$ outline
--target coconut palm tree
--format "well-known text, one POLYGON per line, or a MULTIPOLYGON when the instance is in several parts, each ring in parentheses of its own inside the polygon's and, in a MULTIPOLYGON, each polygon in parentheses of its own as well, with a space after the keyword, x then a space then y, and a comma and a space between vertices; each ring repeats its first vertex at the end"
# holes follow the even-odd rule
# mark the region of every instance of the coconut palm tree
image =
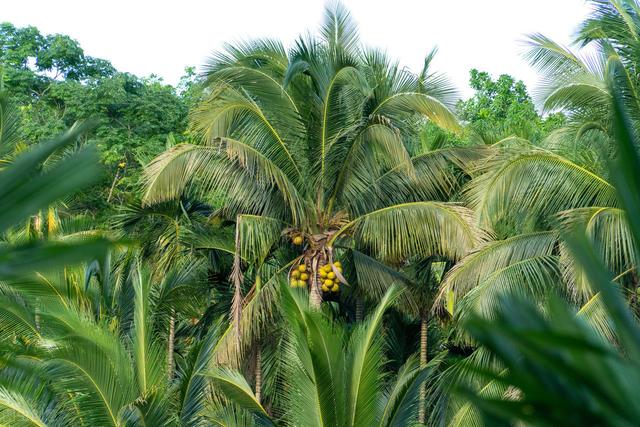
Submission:
MULTIPOLYGON (((636 368, 640 360, 640 332, 635 314, 627 307, 613 275, 607 267, 608 260, 600 255, 600 248, 584 236, 582 229, 572 230, 567 239, 572 253, 584 270, 599 296, 605 315, 611 320, 613 335, 617 338, 613 342, 602 337, 600 331, 576 319, 575 311, 559 300, 552 298, 542 311, 536 304, 511 296, 509 304, 504 304, 495 312, 493 321, 474 317, 467 322, 468 331, 501 363, 499 369, 487 369, 474 364, 469 368, 490 380, 489 393, 477 394, 461 383, 458 389, 475 407, 488 425, 502 425, 522 422, 534 425, 575 425, 596 424, 618 426, 633 425, 640 414, 640 406, 630 397, 640 382, 636 368)), ((632 114, 627 113, 627 88, 618 89, 619 82, 609 90, 613 95, 613 125, 619 156, 613 161, 610 171, 617 189, 621 206, 627 214, 631 238, 630 244, 636 247, 640 244, 640 223, 638 219, 640 182, 637 173, 640 162, 637 151, 636 128, 632 114)), ((626 73, 622 63, 614 64, 613 74, 626 73)))
MULTIPOLYGON (((287 52, 279 41, 259 40, 228 46, 225 52, 216 53, 206 68, 207 99, 192 114, 192 127, 198 143, 177 145, 159 156, 147 167, 145 201, 152 203, 174 197, 190 186, 209 199, 224 198, 223 212, 236 221, 236 260, 233 278, 235 284, 234 323, 240 325, 241 310, 252 304, 242 296, 243 270, 249 267, 258 273, 267 264, 276 269, 287 267, 292 271, 303 264, 305 282, 296 276, 293 284, 308 288, 311 305, 318 308, 323 298, 333 298, 346 284, 345 272, 354 266, 337 267, 334 263, 347 250, 360 249, 377 261, 397 265, 409 257, 439 255, 457 260, 482 239, 482 234, 472 224, 470 210, 447 201, 456 185, 451 165, 465 160, 465 154, 442 151, 438 155, 410 158, 405 143, 416 135, 420 124, 426 119, 449 129, 457 129, 457 123, 449 108, 452 92, 442 76, 430 71, 430 58, 418 76, 407 71, 378 51, 361 47, 356 26, 348 13, 339 3, 328 6, 319 37, 303 36, 287 52), (275 260, 270 255, 287 248, 294 258, 275 260), (329 279, 321 277, 324 265, 328 270, 329 279)), ((258 280, 250 278, 252 300, 266 290, 269 274, 258 280)), ((273 293, 257 302, 255 310, 275 310, 273 293)))
MULTIPOLYGON (((490 231, 494 238, 482 244, 454 265, 444 277, 433 309, 440 314, 451 316, 454 322, 452 341, 459 346, 478 349, 470 359, 493 369, 501 369, 462 327, 469 318, 478 316, 490 319, 508 303, 502 296, 506 293, 543 304, 551 294, 561 297, 572 304, 577 315, 587 322, 605 339, 616 340, 611 320, 604 310, 598 292, 580 264, 575 261, 563 236, 570 230, 579 230, 593 244, 623 290, 633 308, 637 309, 636 295, 637 281, 635 274, 638 257, 637 249, 632 243, 627 214, 621 208, 616 189, 609 181, 560 155, 521 142, 517 147, 493 147, 494 153, 477 163, 473 179, 468 183, 465 193, 482 227, 490 231)), ((483 381, 474 373, 454 367, 442 375, 440 384, 447 386, 455 381, 451 378, 466 377, 469 384, 475 382, 476 391, 487 396, 504 393, 495 383, 483 381)), ((449 399, 449 415, 437 414, 457 426, 480 421, 480 413, 467 404, 449 399)), ((443 393, 436 388, 431 394, 443 393)))
POLYGON ((637 80, 632 72, 638 62, 633 50, 640 20, 640 8, 636 1, 592 1, 593 12, 580 28, 575 41, 583 46, 594 45, 597 49, 589 56, 580 56, 540 35, 531 36, 528 57, 544 76, 538 92, 547 110, 561 109, 569 118, 569 126, 544 141, 544 149, 510 137, 493 145, 494 153, 477 163, 474 175, 465 192, 481 226, 492 231, 497 239, 483 245, 458 264, 446 277, 438 300, 441 308, 450 292, 460 301, 467 293, 471 296, 459 309, 462 316, 472 306, 485 313, 493 312, 492 304, 502 289, 518 289, 531 297, 546 292, 549 286, 564 289, 564 294, 579 307, 590 302, 594 295, 580 267, 573 262, 561 238, 562 233, 579 226, 594 244, 617 280, 621 282, 631 299, 635 293, 635 271, 638 255, 631 239, 625 212, 621 209, 615 187, 610 183, 608 159, 614 155, 612 118, 613 114, 611 84, 616 83, 633 126, 637 126, 640 118, 636 93, 637 80))
MULTIPOLYGON (((611 173, 604 162, 595 165, 579 164, 565 157, 566 151, 557 147, 552 151, 520 143, 516 145, 500 144, 499 149, 478 164, 476 174, 467 187, 466 195, 482 226, 492 231, 497 239, 483 244, 457 264, 445 277, 437 302, 437 309, 443 311, 449 300, 456 300, 451 314, 460 326, 469 318, 480 316, 491 319, 506 308, 507 301, 500 296, 509 293, 542 304, 549 299, 549 294, 559 295, 572 304, 576 315, 584 320, 604 339, 617 343, 615 327, 603 304, 598 288, 589 276, 584 265, 576 261, 564 238, 568 231, 579 231, 590 243, 624 293, 632 309, 637 313, 637 248, 633 241, 628 212, 623 211, 618 189, 611 183, 611 173), (601 176, 596 170, 604 170, 601 176)), ((613 56, 609 61, 610 82, 627 85, 620 95, 631 127, 637 126, 629 83, 624 77, 627 73, 626 64, 613 56)), ((480 413, 469 405, 454 403, 449 418, 454 426, 480 421, 480 413)), ((494 381, 480 381, 475 381, 475 391, 484 396, 499 396, 507 390, 494 381)), ((475 364, 500 371, 503 367, 479 348, 472 358, 475 364)), ((464 330, 459 329, 458 339, 473 347, 479 345, 464 330)), ((473 372, 456 370, 448 373, 454 376, 473 378, 473 372)), ((610 137, 615 129, 611 126, 599 132, 610 137)), ((614 107, 610 104, 603 104, 613 117, 614 107)), ((445 375, 443 383, 453 381, 445 375)), ((612 94, 610 86, 605 85, 606 90, 612 94)))

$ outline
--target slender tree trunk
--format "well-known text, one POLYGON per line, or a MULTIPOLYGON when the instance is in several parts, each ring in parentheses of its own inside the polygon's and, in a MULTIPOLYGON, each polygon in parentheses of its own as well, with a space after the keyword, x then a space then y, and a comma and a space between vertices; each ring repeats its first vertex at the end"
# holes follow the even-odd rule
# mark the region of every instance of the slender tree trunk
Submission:
MULTIPOLYGON (((420 325, 420 367, 422 368, 426 366, 428 361, 427 356, 427 346, 428 324, 428 315, 422 315, 420 325)), ((422 384, 420 388, 419 411, 418 420, 420 424, 425 424, 426 418, 426 384, 422 384)))
POLYGON ((362 321, 364 316, 364 303, 361 297, 356 297, 355 315, 355 319, 358 323, 362 321))
POLYGON ((256 350, 255 365, 255 396, 258 403, 261 403, 262 374, 261 347, 258 342, 256 350))
POLYGON ((638 282, 638 277, 635 271, 631 271, 630 274, 631 282, 630 289, 632 290, 631 293, 630 305, 633 312, 637 315, 640 313, 640 302, 638 296, 638 289, 639 291, 638 282))
POLYGON ((319 271, 320 267, 326 263, 325 257, 321 256, 314 256, 311 261, 311 279, 309 293, 309 302, 310 308, 318 310, 320 309, 322 301, 321 287, 320 282, 319 271))
POLYGON ((106 202, 109 203, 112 196, 113 191, 119 177, 120 172, 120 168, 116 171, 116 175, 115 175, 110 188, 106 202))
POLYGON ((315 280, 311 283, 310 296, 309 294, 310 307, 313 309, 320 309, 322 298, 320 289, 315 280))
POLYGON ((167 357, 167 368, 169 382, 173 379, 174 369, 174 353, 175 331, 175 309, 172 308, 169 320, 169 329, 167 357))

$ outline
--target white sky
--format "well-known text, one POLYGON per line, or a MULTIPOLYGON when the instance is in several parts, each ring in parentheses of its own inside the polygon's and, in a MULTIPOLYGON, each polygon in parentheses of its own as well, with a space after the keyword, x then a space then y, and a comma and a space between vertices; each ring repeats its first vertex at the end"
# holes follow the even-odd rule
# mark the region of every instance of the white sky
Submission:
MULTIPOLYGON (((324 0, 183 0, 179 1, 147 0, 24 0, 16 1, 4 0, 1 9, 0 20, 11 22, 18 26, 35 25, 44 33, 65 33, 78 40, 87 54, 108 59, 119 69, 143 76, 155 73, 175 85, 186 66, 202 64, 211 52, 221 48, 224 42, 263 36, 279 38, 289 45, 297 35, 309 29, 315 31, 322 18, 324 0)), ((522 58, 524 34, 539 32, 567 45, 577 25, 590 10, 583 0, 343 0, 360 26, 361 39, 367 44, 384 49, 414 71, 419 71, 425 54, 435 45, 440 49, 434 67, 447 73, 464 95, 471 94, 467 84, 469 70, 474 67, 497 75, 507 73, 525 81, 530 90, 534 89, 536 81, 535 73, 522 58)))

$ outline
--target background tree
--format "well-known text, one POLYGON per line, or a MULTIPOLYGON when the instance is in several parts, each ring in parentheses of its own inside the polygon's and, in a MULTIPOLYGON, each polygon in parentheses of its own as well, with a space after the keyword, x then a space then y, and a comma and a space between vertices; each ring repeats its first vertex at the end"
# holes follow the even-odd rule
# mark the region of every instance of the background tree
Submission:
POLYGON ((538 144, 549 132, 562 125, 564 119, 562 114, 552 114, 544 118, 539 115, 524 83, 506 74, 500 75, 497 80, 493 80, 488 73, 471 69, 469 83, 475 94, 468 100, 461 100, 456 104, 456 109, 461 119, 465 122, 471 138, 478 138, 486 144, 494 143, 510 136, 516 136, 538 144))
POLYGON ((19 28, 4 22, 0 27, 0 63, 4 69, 6 90, 18 107, 21 125, 18 135, 20 141, 19 148, 53 136, 72 126, 76 122, 91 118, 96 120, 96 125, 78 144, 96 143, 107 172, 93 189, 66 201, 69 211, 87 212, 107 218, 113 206, 133 202, 135 190, 142 166, 166 147, 165 142, 170 135, 181 141, 185 127, 189 99, 197 98, 192 71, 183 81, 180 92, 154 76, 140 78, 130 74, 118 72, 108 61, 85 55, 77 41, 61 34, 43 35, 34 27, 19 28))

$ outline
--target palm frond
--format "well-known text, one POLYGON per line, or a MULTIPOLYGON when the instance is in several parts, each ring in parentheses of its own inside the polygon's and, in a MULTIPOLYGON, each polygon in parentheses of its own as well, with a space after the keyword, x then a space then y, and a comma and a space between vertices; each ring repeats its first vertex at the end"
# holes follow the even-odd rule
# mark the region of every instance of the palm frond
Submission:
POLYGON ((49 312, 45 318, 43 312, 43 323, 58 322, 65 325, 69 335, 44 363, 44 368, 49 376, 55 380, 55 386, 62 391, 75 393, 74 403, 82 408, 82 421, 90 425, 108 425, 119 426, 119 411, 135 400, 138 396, 131 359, 116 336, 84 321, 67 311, 54 315, 49 319, 49 312))
MULTIPOLYGON (((16 337, 29 341, 38 341, 41 337, 36 324, 36 320, 35 311, 32 306, 25 304, 24 300, 17 295, 0 295, 0 340, 6 340, 10 341, 16 337)), ((5 293, 5 289, 1 289, 5 293)))
POLYGON ((250 215, 239 215, 236 220, 236 227, 238 231, 238 244, 236 250, 239 256, 249 264, 257 268, 259 268, 275 244, 280 239, 284 224, 280 220, 264 216, 250 215))
POLYGON ((415 420, 418 407, 420 387, 432 372, 432 366, 420 368, 416 357, 412 357, 402 366, 398 372, 397 377, 388 395, 379 427, 397 427, 411 425, 415 420))
MULTIPOLYGON (((329 206, 333 207, 333 201, 353 212, 362 211, 378 202, 379 206, 383 203, 380 199, 389 200, 388 195, 379 190, 376 181, 385 171, 390 170, 394 171, 393 178, 402 177, 415 182, 415 171, 405 146, 397 129, 381 123, 375 123, 367 126, 359 133, 354 140, 344 144, 335 144, 330 153, 328 173, 336 178, 331 181, 331 193, 329 206)), ((403 193, 408 193, 410 189, 403 189, 403 193)))
MULTIPOLYGON (((450 427, 481 427, 485 426, 483 415, 472 403, 466 402, 455 412, 449 424, 450 427)), ((506 386, 497 381, 489 380, 477 393, 480 397, 488 399, 497 399, 502 397, 507 390, 506 386)))
POLYGON ((140 267, 138 267, 136 276, 133 282, 135 293, 135 305, 132 337, 133 357, 135 362, 136 376, 138 383, 139 393, 144 397, 150 396, 151 392, 164 383, 166 370, 164 354, 152 335, 152 320, 150 290, 151 286, 150 276, 147 272, 140 271, 140 267))
POLYGON ((445 275, 434 304, 434 309, 438 310, 442 309, 450 292, 455 295, 457 301, 487 280, 492 275, 516 263, 537 258, 544 258, 553 256, 558 237, 555 232, 537 232, 533 233, 520 235, 503 240, 489 242, 476 249, 457 264, 445 275))
POLYGON ((4 86, 4 73, 0 70, 0 99, 0 161, 3 160, 5 156, 10 154, 18 140, 19 120, 20 120, 17 108, 13 105, 8 92, 4 86))
POLYGON ((602 79, 589 75, 584 76, 577 76, 574 80, 555 89, 545 97, 544 108, 547 111, 564 110, 570 110, 579 111, 587 106, 592 109, 599 107, 601 111, 606 111, 606 107, 611 103, 611 96, 608 91, 606 83, 602 79))
POLYGON ((442 128, 455 132, 459 131, 460 127, 456 118, 449 108, 443 103, 435 97, 424 93, 416 92, 398 92, 381 101, 373 113, 393 118, 397 118, 403 114, 411 113, 413 114, 417 113, 427 118, 442 128))
MULTIPOLYGON (((266 181, 257 182, 255 177, 249 173, 235 161, 230 161, 221 155, 218 148, 211 146, 201 146, 182 144, 173 147, 156 158, 145 170, 147 188, 144 197, 144 202, 149 203, 161 201, 179 197, 185 189, 189 185, 195 180, 200 184, 200 191, 205 194, 214 191, 220 196, 224 196, 228 204, 225 208, 232 212, 240 210, 246 213, 262 213, 271 211, 276 217, 285 215, 281 207, 276 207, 274 198, 282 200, 279 195, 275 197, 266 183, 272 181, 268 176, 262 175, 266 181)), ((262 168, 255 170, 263 173, 262 168)), ((271 169, 275 174, 278 169, 271 169)))
POLYGON ((36 372, 26 372, 19 368, 19 363, 15 366, 4 367, 0 375, 0 422, 14 426, 37 426, 41 427, 50 426, 63 426, 79 422, 72 416, 72 409, 67 402, 58 400, 55 394, 50 390, 42 379, 37 377, 36 372))
POLYGON ((203 421, 204 411, 207 401, 209 389, 209 384, 206 373, 212 365, 221 336, 222 324, 219 322, 212 326, 202 341, 197 344, 191 351, 188 357, 188 362, 184 370, 179 371, 178 375, 179 405, 179 414, 180 422, 184 425, 198 425, 203 421))
POLYGON ((498 310, 498 306, 502 301, 499 296, 507 294, 530 300, 543 301, 548 293, 561 293, 561 276, 558 256, 542 255, 511 262, 508 266, 497 270, 489 275, 479 284, 462 297, 456 300, 455 316, 463 321, 474 314, 490 319, 498 310))
POLYGON ((346 424, 353 426, 372 426, 380 416, 380 408, 377 402, 378 389, 377 385, 384 376, 381 370, 382 358, 382 343, 378 334, 383 314, 398 296, 401 291, 397 288, 391 288, 385 295, 376 309, 364 323, 356 328, 351 337, 350 344, 352 351, 347 355, 346 366, 351 375, 347 384, 347 401, 346 424))
POLYGON ((256 415, 263 422, 267 425, 273 425, 266 411, 257 400, 253 392, 243 376, 238 372, 223 367, 219 367, 214 370, 206 374, 217 387, 222 390, 226 398, 230 400, 245 410, 256 415))
POLYGON ((529 48, 525 55, 525 57, 533 67, 537 68, 543 79, 535 95, 544 101, 552 93, 567 84, 573 82, 575 78, 592 79, 592 81, 603 80, 604 70, 604 61, 599 56, 582 58, 565 47, 540 34, 529 35, 529 48))
POLYGON ((363 215, 353 220, 334 235, 332 242, 345 232, 352 232, 358 245, 371 250, 374 255, 380 259, 396 264, 410 256, 418 255, 426 257, 436 255, 459 259, 485 238, 484 234, 474 226, 471 211, 459 205, 436 202, 413 202, 386 207, 363 215))
POLYGON ((312 165, 319 173, 320 181, 324 186, 328 186, 326 175, 328 171, 326 170, 330 149, 337 139, 349 134, 360 125, 361 113, 367 94, 367 83, 359 69, 352 66, 346 66, 336 71, 325 90, 323 97, 323 106, 320 127, 320 139, 318 148, 311 155, 317 154, 319 165, 312 165))
POLYGON ((401 162, 390 168, 380 168, 380 162, 360 162, 349 170, 349 180, 342 191, 341 202, 345 205, 352 216, 361 215, 374 210, 383 208, 392 204, 398 204, 428 200, 448 201, 459 191, 467 175, 471 173, 474 164, 482 159, 490 151, 483 148, 461 148, 456 147, 436 150, 418 155, 410 159, 412 166, 408 168, 405 162, 401 162), (379 168, 381 173, 372 173, 379 168))
MULTIPOLYGON (((350 251, 352 256, 351 260, 357 279, 357 293, 362 294, 373 301, 380 301, 390 287, 405 288, 409 282, 409 278, 400 272, 357 250, 350 251)), ((396 298, 395 303, 406 313, 417 313, 418 309, 417 304, 411 296, 410 292, 403 292, 396 298)))
POLYGON ((358 47, 359 41, 358 29, 348 10, 339 1, 334 1, 325 7, 324 19, 320 29, 320 34, 331 50, 335 51, 337 55, 342 54, 342 55, 351 53, 358 47))
POLYGON ((617 338, 613 322, 606 310, 599 293, 596 293, 579 309, 576 315, 579 318, 584 320, 605 339, 612 343, 616 342, 617 338))
POLYGON ((289 335, 289 344, 285 349, 285 359, 290 365, 287 369, 287 377, 296 377, 295 370, 302 370, 304 374, 291 383, 292 389, 285 397, 285 402, 291 411, 298 412, 295 416, 296 420, 308 419, 307 425, 345 425, 344 392, 344 372, 346 372, 344 350, 345 337, 342 330, 335 328, 326 317, 309 310, 307 298, 303 298, 297 293, 293 293, 283 286, 283 311, 292 329, 289 335))
MULTIPOLYGON (((559 214, 560 229, 566 233, 570 231, 583 231, 609 270, 616 276, 620 276, 620 283, 627 282, 625 274, 635 269, 638 260, 636 248, 628 224, 626 213, 621 208, 601 207, 590 207, 564 211, 559 214)), ((572 258, 566 248, 562 245, 563 276, 576 301, 584 302, 593 296, 593 291, 582 268, 572 258)))
POLYGON ((481 168, 484 172, 470 182, 466 194, 479 219, 481 226, 490 227, 502 221, 514 222, 520 230, 524 227, 549 227, 544 222, 559 212, 570 209, 591 206, 617 206, 617 198, 613 186, 600 177, 568 160, 554 154, 534 150, 520 154, 498 156, 487 161, 481 168))

